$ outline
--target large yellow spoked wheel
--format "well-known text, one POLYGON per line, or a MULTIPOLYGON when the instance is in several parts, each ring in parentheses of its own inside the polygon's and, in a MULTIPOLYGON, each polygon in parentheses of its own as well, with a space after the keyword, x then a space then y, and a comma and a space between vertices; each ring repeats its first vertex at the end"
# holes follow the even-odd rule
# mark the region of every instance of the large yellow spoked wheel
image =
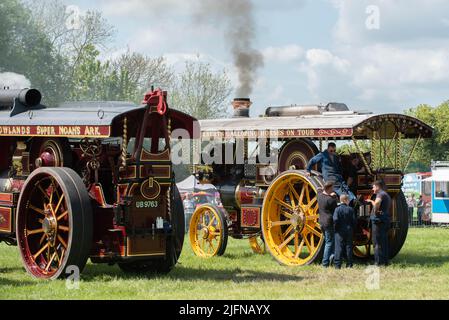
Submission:
POLYGON ((227 246, 228 230, 225 215, 215 205, 206 204, 198 207, 194 212, 190 221, 189 232, 190 243, 195 255, 206 258, 223 255, 227 246))
POLYGON ((262 212, 263 236, 268 250, 277 261, 282 264, 292 266, 296 266, 309 264, 320 258, 322 253, 321 250, 324 240, 324 236, 322 231, 318 222, 318 206, 317 197, 318 189, 323 187, 324 182, 321 177, 312 176, 308 176, 306 171, 302 170, 285 171, 275 179, 267 190, 262 212))
POLYGON ((253 252, 257 254, 264 254, 266 253, 266 249, 265 242, 262 236, 260 235, 257 236, 249 238, 250 245, 253 252))

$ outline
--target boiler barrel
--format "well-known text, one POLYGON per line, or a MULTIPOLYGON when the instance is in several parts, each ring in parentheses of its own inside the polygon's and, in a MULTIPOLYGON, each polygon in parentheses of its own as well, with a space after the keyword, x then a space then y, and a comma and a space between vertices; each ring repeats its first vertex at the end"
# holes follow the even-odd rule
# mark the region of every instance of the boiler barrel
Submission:
POLYGON ((270 117, 304 116, 305 115, 321 115, 321 112, 319 106, 288 106, 286 107, 270 107, 266 109, 266 111, 265 116, 270 117))

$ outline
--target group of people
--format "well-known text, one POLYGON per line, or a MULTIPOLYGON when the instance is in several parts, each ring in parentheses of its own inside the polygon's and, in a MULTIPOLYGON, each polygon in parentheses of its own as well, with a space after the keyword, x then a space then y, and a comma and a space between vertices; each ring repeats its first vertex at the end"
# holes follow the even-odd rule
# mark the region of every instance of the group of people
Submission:
MULTIPOLYGON (((319 222, 324 235, 324 249, 322 265, 327 268, 333 262, 336 268, 341 268, 343 257, 346 257, 346 267, 353 267, 353 242, 352 240, 354 228, 356 227, 357 217, 353 207, 357 199, 344 180, 342 174, 340 160, 336 152, 336 147, 335 143, 329 143, 328 148, 310 160, 306 170, 310 173, 312 166, 320 162, 322 174, 325 181, 324 189, 318 192, 319 222)), ((375 264, 379 266, 383 265, 385 266, 389 264, 388 245, 388 232, 390 225, 390 217, 389 210, 391 203, 391 198, 385 190, 385 184, 381 181, 375 181, 372 186, 373 193, 376 195, 375 200, 367 200, 373 207, 370 218, 372 225, 372 238, 374 246, 374 252, 375 264)))
POLYGON ((423 219, 425 207, 425 203, 422 195, 420 195, 418 199, 419 200, 415 199, 415 195, 412 193, 407 199, 408 212, 409 224, 412 225, 413 223, 413 217, 415 208, 417 208, 417 211, 418 225, 422 225, 423 223, 423 219))

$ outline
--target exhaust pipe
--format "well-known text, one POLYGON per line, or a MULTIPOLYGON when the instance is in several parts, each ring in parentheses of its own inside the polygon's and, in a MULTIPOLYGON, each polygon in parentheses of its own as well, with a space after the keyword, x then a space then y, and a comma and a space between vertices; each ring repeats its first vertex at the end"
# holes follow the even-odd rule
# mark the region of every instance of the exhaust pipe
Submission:
POLYGON ((27 107, 34 107, 40 104, 42 97, 41 93, 36 89, 15 89, 11 90, 5 89, 0 91, 0 107, 7 107, 12 108, 15 104, 16 100, 22 104, 27 107))

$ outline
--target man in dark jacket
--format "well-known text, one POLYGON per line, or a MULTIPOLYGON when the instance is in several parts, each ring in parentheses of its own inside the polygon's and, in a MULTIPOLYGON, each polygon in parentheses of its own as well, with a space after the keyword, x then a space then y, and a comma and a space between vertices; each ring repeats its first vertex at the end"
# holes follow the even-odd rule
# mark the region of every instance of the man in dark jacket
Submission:
POLYGON ((340 270, 342 263, 342 259, 343 253, 346 253, 346 266, 352 269, 353 263, 352 255, 353 251, 353 244, 352 240, 353 236, 353 229, 355 226, 356 220, 355 213, 352 207, 349 206, 349 198, 347 194, 342 194, 340 197, 341 204, 338 206, 334 212, 333 219, 335 231, 335 254, 334 263, 336 268, 340 270))
POLYGON ((374 250, 375 264, 379 266, 383 265, 387 266, 389 262, 388 233, 391 221, 390 214, 391 198, 388 193, 384 191, 385 187, 383 181, 378 180, 373 183, 373 191, 376 196, 375 200, 368 200, 374 206, 370 218, 372 222, 372 234, 374 246, 374 250))
POLYGON ((334 253, 334 236, 333 215, 334 211, 337 206, 337 199, 336 195, 333 190, 334 187, 333 182, 326 182, 324 186, 324 190, 318 192, 319 223, 324 234, 325 243, 324 244, 324 251, 322 263, 323 267, 329 267, 331 258, 334 253))

